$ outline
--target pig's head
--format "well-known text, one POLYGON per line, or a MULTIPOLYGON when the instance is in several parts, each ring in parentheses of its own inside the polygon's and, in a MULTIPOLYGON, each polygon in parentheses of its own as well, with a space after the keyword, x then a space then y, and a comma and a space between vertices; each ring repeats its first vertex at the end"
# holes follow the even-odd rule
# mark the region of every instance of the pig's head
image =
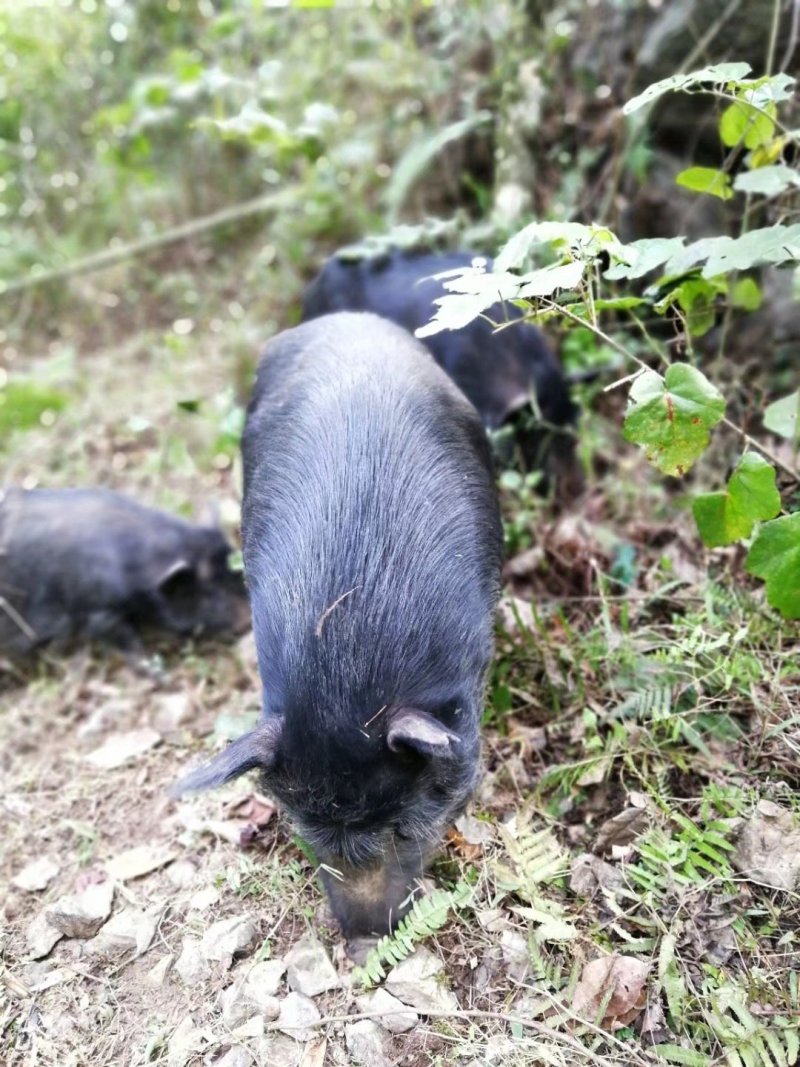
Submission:
POLYGON ((191 528, 179 550, 162 568, 156 577, 152 597, 160 624, 177 633, 242 633, 248 628, 250 617, 247 595, 242 575, 231 570, 229 563, 230 546, 219 529, 212 527, 191 528))
POLYGON ((254 768, 262 771, 263 787, 281 802, 322 865, 322 876, 332 911, 346 939, 350 955, 361 956, 370 939, 390 931, 408 908, 427 861, 449 823, 464 809, 474 789, 478 774, 478 736, 465 717, 462 728, 457 708, 450 708, 447 727, 433 714, 414 707, 388 707, 364 728, 310 737, 307 720, 292 726, 280 716, 265 716, 254 730, 233 742, 206 766, 199 768, 176 786, 177 793, 214 787, 254 768))

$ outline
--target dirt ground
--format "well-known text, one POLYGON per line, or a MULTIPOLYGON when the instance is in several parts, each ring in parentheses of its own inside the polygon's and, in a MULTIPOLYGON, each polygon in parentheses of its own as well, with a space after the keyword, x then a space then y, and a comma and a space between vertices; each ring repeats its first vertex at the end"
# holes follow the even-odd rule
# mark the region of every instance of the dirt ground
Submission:
MULTIPOLYGON (((106 650, 79 650, 67 657, 44 656, 31 665, 0 664, 0 730, 3 920, 0 936, 0 1060, 13 1065, 216 1065, 220 1067, 344 1064, 375 1065, 658 1062, 648 1045, 665 1030, 662 983, 642 984, 659 971, 654 948, 646 949, 632 998, 613 1026, 600 1026, 609 1001, 584 1028, 548 1026, 548 1013, 575 984, 587 961, 665 928, 671 918, 647 903, 648 929, 627 900, 575 889, 576 863, 622 869, 637 831, 607 830, 621 851, 586 850, 610 819, 653 818, 645 783, 638 794, 591 754, 595 719, 630 694, 639 664, 656 648, 677 641, 674 616, 704 602, 696 550, 686 520, 664 519, 664 495, 648 490, 638 458, 623 456, 618 497, 594 489, 575 512, 544 523, 533 549, 519 544, 508 590, 525 600, 553 599, 543 619, 528 618, 536 648, 519 640, 520 620, 507 608, 493 688, 507 691, 509 715, 494 711, 485 733, 486 774, 472 816, 452 836, 435 871, 439 885, 470 876, 477 885, 475 906, 458 914, 413 957, 415 970, 387 983, 414 1019, 402 1034, 380 1025, 381 1005, 356 988, 307 856, 271 804, 245 779, 211 795, 175 802, 167 790, 187 766, 252 723, 260 697, 251 635, 232 643, 152 646, 146 659, 128 660, 106 650), (525 806, 545 770, 559 762, 571 768, 574 798, 546 808, 539 798, 526 810, 538 827, 557 827, 559 876, 573 875, 571 897, 562 876, 550 899, 543 870, 531 877, 535 893, 504 873, 523 834, 525 806), (611 586, 598 596, 595 576, 612 564, 609 530, 638 546, 640 575, 628 606, 611 586), (544 908, 556 942, 570 938, 574 948, 559 963, 530 935, 544 908), (46 910, 61 914, 60 927, 41 919, 46 910)), ((48 376, 69 398, 62 414, 14 440, 5 475, 14 484, 105 484, 134 493, 145 502, 190 513, 213 501, 233 538, 238 517, 238 459, 224 432, 243 367, 232 352, 255 354, 258 327, 238 317, 236 330, 216 313, 142 328, 135 317, 111 336, 64 337, 4 355, 7 366, 48 376)), ((787 803, 798 781, 796 634, 781 647, 781 668, 755 670, 747 685, 737 677, 731 713, 745 733, 709 741, 694 761, 663 773, 665 792, 683 803, 699 795, 698 781, 766 786, 761 803, 787 803)), ((775 920, 758 945, 736 942, 740 971, 759 967, 759 996, 784 988, 790 1013, 798 937, 788 913, 777 908, 775 892, 740 883, 738 901, 775 920)), ((731 900, 705 886, 679 904, 699 934, 692 958, 730 961, 731 900)), ((640 730, 625 757, 644 783, 657 754, 640 730)))

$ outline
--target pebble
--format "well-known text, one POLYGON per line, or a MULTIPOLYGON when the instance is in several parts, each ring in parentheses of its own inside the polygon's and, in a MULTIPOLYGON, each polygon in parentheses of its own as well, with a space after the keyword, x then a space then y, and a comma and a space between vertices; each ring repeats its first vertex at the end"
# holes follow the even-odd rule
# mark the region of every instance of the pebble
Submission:
POLYGON ((52 880, 58 873, 59 867, 55 861, 46 857, 41 857, 26 865, 13 879, 11 884, 15 887, 26 892, 38 892, 45 889, 52 880))
POLYGON ((171 969, 175 959, 174 954, 167 954, 160 959, 147 973, 144 978, 145 983, 151 987, 156 988, 163 986, 171 969))
POLYGON ((110 735, 99 748, 88 754, 85 758, 87 762, 100 769, 114 769, 121 766, 130 760, 135 759, 147 752, 161 741, 161 735, 152 729, 144 728, 139 730, 110 735))
POLYGON ((47 921, 64 936, 70 938, 90 938, 96 934, 110 914, 114 892, 114 885, 110 880, 89 885, 80 892, 59 898, 51 907, 46 910, 47 921))
POLYGON ((254 1062, 253 1055, 244 1047, 240 1045, 234 1045, 219 1059, 215 1061, 214 1067, 250 1067, 254 1062))
POLYGON ((63 934, 49 923, 46 910, 39 913, 29 925, 26 934, 28 954, 34 959, 39 959, 48 955, 57 942, 62 938, 63 934))
POLYGON ((374 993, 358 998, 357 1003, 360 1011, 375 1014, 375 1022, 391 1033, 397 1034, 406 1032, 418 1024, 418 1014, 404 1006, 399 1000, 384 989, 379 987, 374 993), (382 1014, 390 1012, 397 1014, 382 1014))
POLYGON ((128 850, 118 855, 103 865, 110 878, 122 882, 135 879, 150 873, 167 864, 175 858, 175 853, 172 848, 162 845, 142 845, 128 850))
POLYGON ((458 1010, 458 1003, 454 994, 445 988, 437 979, 444 969, 442 961, 425 948, 418 948, 413 955, 396 966, 390 971, 384 984, 384 988, 404 1004, 413 1007, 422 1014, 432 1010, 441 1011, 451 1011, 458 1010))
POLYGON ((286 970, 286 964, 281 960, 270 960, 257 963, 250 968, 244 978, 242 987, 244 995, 253 1003, 260 1007, 264 1004, 271 1004, 280 987, 283 976, 286 970))
POLYGON ((285 957, 288 972, 287 978, 290 989, 310 997, 315 996, 338 987, 340 983, 337 973, 324 947, 316 938, 310 936, 302 939, 295 944, 285 957))
POLYGON ((254 921, 247 916, 236 916, 213 923, 203 935, 201 946, 202 955, 208 960, 222 962, 226 967, 230 967, 235 956, 245 955, 254 949, 258 940, 258 930, 254 921))
POLYGON ((350 1054, 352 1062, 367 1067, 390 1067, 391 1062, 387 1055, 387 1034, 379 1025, 371 1020, 361 1020, 345 1027, 345 1040, 347 1049, 350 1054))
POLYGON ((147 911, 129 906, 112 917, 86 945, 86 951, 100 956, 111 957, 134 949, 137 956, 142 955, 150 946, 155 935, 161 913, 160 908, 147 911))
POLYGON ((281 1002, 277 1028, 295 1041, 308 1042, 316 1036, 316 1030, 309 1025, 319 1021, 321 1017, 320 1013, 313 1001, 309 997, 297 992, 290 992, 281 1002))
POLYGON ((196 937, 186 936, 183 940, 181 952, 175 964, 175 970, 184 984, 190 986, 203 981, 210 977, 211 970, 201 950, 201 943, 196 937))

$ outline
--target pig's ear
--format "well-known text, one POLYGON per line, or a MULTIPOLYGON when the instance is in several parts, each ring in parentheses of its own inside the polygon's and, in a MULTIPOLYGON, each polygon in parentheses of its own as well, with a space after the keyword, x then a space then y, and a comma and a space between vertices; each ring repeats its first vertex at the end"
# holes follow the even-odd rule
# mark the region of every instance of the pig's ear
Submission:
POLYGON ((448 758, 457 755, 461 738, 429 714, 419 709, 402 707, 392 710, 386 736, 387 746, 395 752, 405 749, 413 749, 423 755, 448 758))
POLYGON ((234 741, 209 762, 201 766, 178 781, 169 791, 174 798, 188 792, 205 790, 219 786, 252 769, 270 770, 274 764, 281 731, 281 721, 275 717, 262 720, 255 729, 234 741))

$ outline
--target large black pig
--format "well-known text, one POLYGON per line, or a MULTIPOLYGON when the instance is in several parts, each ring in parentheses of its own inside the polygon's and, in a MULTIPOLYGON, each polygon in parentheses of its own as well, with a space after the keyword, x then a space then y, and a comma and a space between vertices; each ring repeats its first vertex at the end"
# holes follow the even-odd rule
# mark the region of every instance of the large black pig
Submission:
POLYGON ((129 649, 138 646, 140 628, 154 627, 184 635, 205 632, 240 631, 248 625, 249 611, 243 579, 228 568, 229 545, 217 527, 192 524, 181 519, 141 505, 117 493, 101 489, 40 489, 28 491, 13 488, 0 491, 0 653, 20 654, 47 643, 63 644, 79 638, 100 638, 129 649))
MULTIPOLYGON (((436 360, 475 406, 487 430, 495 430, 513 422, 516 447, 523 466, 528 470, 542 470, 546 476, 542 484, 546 489, 550 479, 566 483, 561 487, 566 496, 579 489, 582 480, 575 455, 575 437, 578 414, 564 372, 540 330, 520 320, 524 313, 514 305, 496 305, 460 330, 444 330, 423 340, 436 360), (495 331, 491 322, 514 321, 515 325, 495 331)), ((478 253, 463 252, 447 254, 394 252, 368 259, 354 260, 333 256, 305 293, 302 316, 305 321, 333 311, 373 311, 412 332, 430 321, 436 309, 434 301, 446 293, 443 282, 431 276, 471 265, 478 253)), ((507 452, 502 455, 506 463, 513 460, 507 452)), ((483 257, 491 270, 491 261, 483 257)))
POLYGON ((323 874, 331 906, 353 955, 363 951, 364 939, 387 932, 402 915, 428 854, 473 792, 479 770, 479 733, 485 674, 492 653, 493 615, 499 593, 502 534, 488 443, 477 414, 417 341, 393 324, 369 314, 338 313, 286 331, 267 346, 249 408, 243 441, 244 464, 243 545, 263 691, 263 713, 259 725, 178 785, 177 792, 217 785, 255 767, 263 772, 263 787, 280 800, 322 862, 340 875, 323 874))

